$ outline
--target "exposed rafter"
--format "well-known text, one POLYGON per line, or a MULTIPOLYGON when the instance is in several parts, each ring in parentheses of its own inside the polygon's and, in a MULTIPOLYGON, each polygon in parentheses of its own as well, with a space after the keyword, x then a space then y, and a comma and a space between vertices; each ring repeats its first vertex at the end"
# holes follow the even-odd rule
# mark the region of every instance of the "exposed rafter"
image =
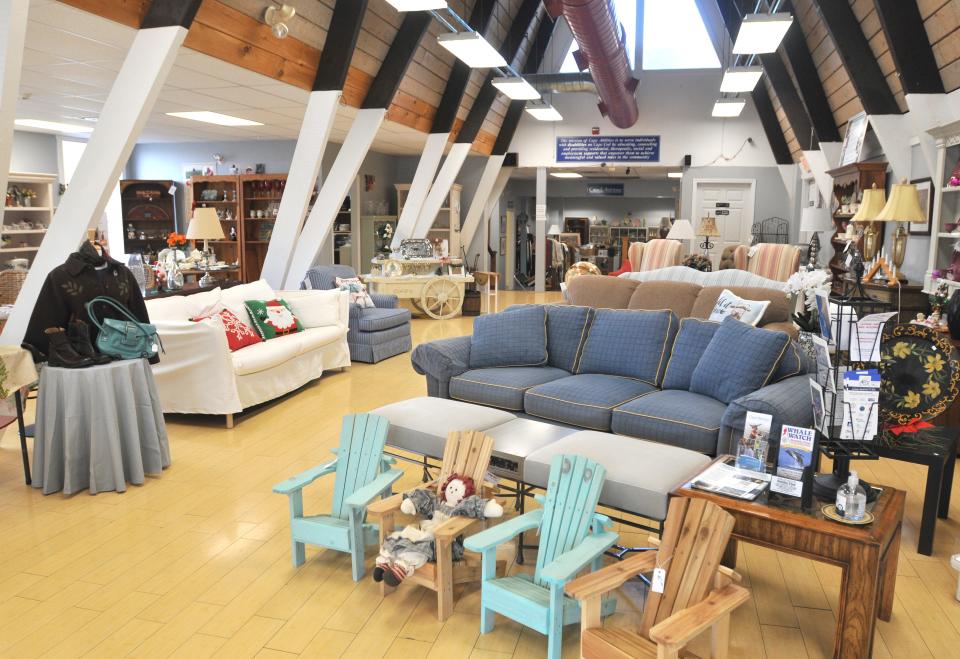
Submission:
POLYGON ((944 93, 945 89, 917 3, 904 0, 873 0, 888 43, 905 93, 944 93))
POLYGON ((333 13, 314 81, 312 91, 325 91, 342 90, 345 84, 367 6, 369 0, 338 0, 333 13))
POLYGON ((176 26, 189 28, 193 21, 200 7, 200 2, 193 0, 166 0, 162 2, 152 1, 141 25, 141 29, 176 26))
POLYGON ((793 163, 793 158, 778 120, 766 87, 759 84, 752 93, 751 97, 777 164, 780 165, 793 163))
MULTIPOLYGON (((864 34, 859 22, 850 5, 846 0, 812 0, 833 41, 854 88, 857 92, 864 110, 869 114, 901 114, 900 109, 864 34)), ((898 2, 915 4, 913 0, 897 0, 898 2)))
POLYGON ((432 19, 428 12, 407 12, 399 29, 361 106, 362 109, 379 108, 388 108, 395 94, 432 19))

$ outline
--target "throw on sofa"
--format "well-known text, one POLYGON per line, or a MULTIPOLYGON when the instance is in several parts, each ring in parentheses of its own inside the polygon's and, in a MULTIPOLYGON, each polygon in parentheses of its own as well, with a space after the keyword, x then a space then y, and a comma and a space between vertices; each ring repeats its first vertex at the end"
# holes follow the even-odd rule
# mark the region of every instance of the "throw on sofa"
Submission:
MULTIPOLYGON (((349 331, 347 339, 352 360, 367 363, 375 363, 390 357, 409 351, 412 346, 411 329, 411 314, 409 310, 398 307, 398 298, 394 295, 370 293, 371 298, 375 304, 375 308, 362 308, 356 304, 351 304, 349 312, 349 331)), ((356 272, 349 266, 341 265, 317 266, 309 269, 301 288, 320 290, 337 289, 336 278, 346 279, 357 277, 356 272)))

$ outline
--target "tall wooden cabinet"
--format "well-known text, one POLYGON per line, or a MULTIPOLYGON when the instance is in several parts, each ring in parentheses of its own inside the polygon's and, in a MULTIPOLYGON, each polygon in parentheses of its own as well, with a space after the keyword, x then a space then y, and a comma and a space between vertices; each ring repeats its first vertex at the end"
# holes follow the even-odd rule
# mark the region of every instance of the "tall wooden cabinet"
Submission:
MULTIPOLYGON (((857 205, 862 201, 863 191, 870 188, 875 184, 877 188, 886 190, 886 171, 888 166, 886 162, 866 162, 847 165, 827 172, 833 179, 832 217, 835 230, 831 237, 833 252, 829 262, 829 267, 833 277, 833 290, 838 293, 843 291, 843 279, 848 270, 844 262, 844 250, 847 241, 844 236, 848 224, 856 213, 850 204, 857 205)), ((884 227, 883 223, 873 223, 878 235, 877 251, 883 246, 884 227)), ((857 246, 862 252, 863 246, 863 235, 857 239, 857 246)))
POLYGON ((239 181, 237 175, 220 175, 191 177, 188 182, 189 217, 184 219, 184 233, 188 226, 193 209, 200 207, 211 207, 217 210, 225 238, 221 240, 209 241, 217 258, 229 264, 238 264, 242 268, 242 256, 239 181))
POLYGON ((175 192, 175 183, 171 180, 150 180, 126 179, 119 182, 124 234, 123 252, 127 254, 155 254, 166 246, 166 240, 169 234, 176 231, 185 232, 185 226, 180 226, 177 216, 175 192))

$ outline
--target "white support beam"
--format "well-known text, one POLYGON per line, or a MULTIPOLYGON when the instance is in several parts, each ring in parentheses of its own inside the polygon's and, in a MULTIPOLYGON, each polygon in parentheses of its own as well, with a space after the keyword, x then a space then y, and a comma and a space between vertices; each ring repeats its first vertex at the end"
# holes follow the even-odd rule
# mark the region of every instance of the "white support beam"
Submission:
POLYGON ((425 201, 429 192, 450 134, 451 133, 432 133, 428 136, 403 207, 401 211, 391 244, 392 249, 398 249, 402 240, 413 236, 416 225, 425 201))
POLYGON ((536 175, 535 228, 535 292, 545 292, 546 249, 547 195, 547 172, 545 167, 538 167, 536 175))
POLYGON ((813 151, 802 151, 804 157, 810 167, 811 173, 815 180, 819 192, 828 208, 832 202, 833 198, 833 180, 831 176, 825 172, 833 168, 828 162, 827 155, 821 147, 821 150, 813 151))
POLYGON ((461 242, 465 249, 469 250, 475 235, 481 224, 488 216, 485 212, 501 171, 506 155, 490 155, 487 160, 479 182, 477 186, 469 208, 461 226, 461 242))
MULTIPOLYGON (((19 92, 25 36, 27 27, 29 0, 0 0, 0 192, 6 192, 11 160, 12 142, 16 109, 19 92)), ((0 222, 3 217, 3 205, 0 205, 0 222)))
MULTIPOLYGON (((451 148, 422 206, 411 238, 425 238, 450 191, 471 148, 471 143, 454 143, 451 148)), ((452 244, 451 250, 455 248, 452 244)))
POLYGON ((293 251, 304 222, 320 171, 322 158, 327 145, 330 131, 337 112, 342 90, 328 91, 314 91, 310 94, 279 208, 261 275, 274 289, 279 289, 284 281, 293 251))
POLYGON ((909 113, 901 115, 870 115, 869 120, 875 134, 883 150, 883 155, 889 164, 894 181, 898 182, 902 179, 910 180, 911 156, 911 142, 913 134, 909 117, 909 113))
POLYGON ((188 30, 180 26, 146 28, 138 31, 102 109, 97 125, 79 162, 69 188, 62 198, 0 338, 0 343, 18 345, 22 342, 36 299, 49 272, 64 262, 84 239, 88 228, 99 220, 111 194, 161 91, 188 30))
POLYGON ((313 208, 304 225, 296 245, 284 283, 284 288, 297 289, 313 263, 319 250, 329 235, 336 216, 360 168, 385 117, 386 110, 382 108, 369 108, 359 110, 331 168, 323 183, 313 208))

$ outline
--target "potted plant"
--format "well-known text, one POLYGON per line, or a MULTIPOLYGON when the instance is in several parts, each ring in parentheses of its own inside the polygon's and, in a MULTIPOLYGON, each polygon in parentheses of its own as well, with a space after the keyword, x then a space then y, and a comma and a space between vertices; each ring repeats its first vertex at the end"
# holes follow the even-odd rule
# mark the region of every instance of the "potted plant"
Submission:
POLYGON ((792 314, 792 320, 802 332, 813 333, 819 332, 819 319, 817 314, 816 297, 817 292, 829 292, 831 277, 827 270, 801 270, 788 278, 784 291, 789 296, 796 295, 801 309, 792 314))

